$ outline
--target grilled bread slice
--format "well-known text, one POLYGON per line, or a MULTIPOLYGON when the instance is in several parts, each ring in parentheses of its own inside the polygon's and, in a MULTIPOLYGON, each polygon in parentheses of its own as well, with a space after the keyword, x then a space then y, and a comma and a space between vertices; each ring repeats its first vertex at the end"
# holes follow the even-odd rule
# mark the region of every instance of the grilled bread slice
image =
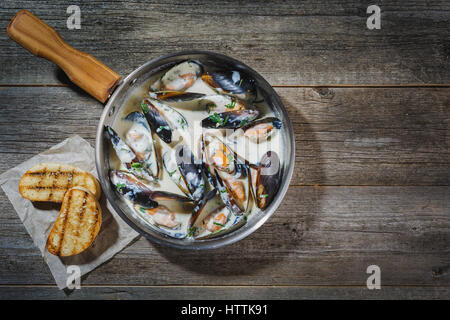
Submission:
POLYGON ((102 191, 96 178, 91 174, 71 165, 52 163, 41 163, 34 166, 27 171, 21 179, 19 185, 19 192, 23 197, 32 201, 45 201, 61 203, 67 190, 74 186, 80 186, 89 190, 99 200, 102 191))
POLYGON ((71 256, 80 253, 88 248, 93 242, 99 232, 102 221, 102 214, 100 205, 94 195, 87 189, 80 187, 73 187, 65 194, 60 213, 51 230, 46 243, 47 250, 54 255, 61 256, 71 256))

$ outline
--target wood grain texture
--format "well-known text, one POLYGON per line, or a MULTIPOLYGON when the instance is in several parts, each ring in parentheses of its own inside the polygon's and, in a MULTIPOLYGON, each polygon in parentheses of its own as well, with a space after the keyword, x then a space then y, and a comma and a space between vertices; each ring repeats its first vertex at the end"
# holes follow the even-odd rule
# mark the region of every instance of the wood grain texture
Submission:
MULTIPOLYGON (((0 3, 0 28, 4 28, 18 9, 29 9, 57 30, 69 44, 94 56, 120 74, 125 75, 152 58, 180 50, 209 50, 224 53, 242 61, 261 73, 276 89, 286 106, 294 127, 296 142, 295 170, 290 189, 278 210, 259 230, 240 242, 215 251, 191 252, 164 248, 142 238, 82 279, 82 290, 67 294, 57 289, 48 268, 4 194, 0 195, 0 299, 20 298, 91 299, 181 299, 185 298, 286 299, 317 298, 450 299, 450 125, 450 77, 448 27, 450 3, 444 0, 420 1, 381 1, 382 30, 367 30, 366 25, 368 1, 333 1, 319 2, 290 0, 281 2, 236 1, 81 1, 82 30, 67 30, 66 23, 68 2, 20 0, 0 3), (365 290, 367 265, 376 264, 381 268, 382 290, 365 290), (443 84, 439 87, 420 88, 419 85, 443 84)), ((70 83, 62 71, 47 61, 34 57, 9 39, 5 32, 0 32, 0 174, 75 133, 94 144, 96 128, 104 106, 70 83)))
MULTIPOLYGON (((422 1, 379 1, 382 12, 382 30, 368 30, 366 26, 367 8, 373 1, 334 1, 319 2, 290 0, 281 2, 235 1, 118 1, 81 1, 82 23, 81 30, 68 30, 66 26, 68 2, 7 0, 0 5, 0 28, 4 30, 11 17, 20 9, 29 9, 57 30, 66 41, 76 48, 92 55, 123 76, 149 60, 171 52, 194 49, 215 51, 229 55, 244 62, 259 72, 272 84, 393 84, 416 83, 450 83, 448 24, 450 16, 450 3, 444 0, 422 1)), ((1 84, 24 84, 61 83, 57 68, 50 63, 34 57, 7 38, 6 32, 0 34, 1 84)))
MULTIPOLYGON (((276 286, 283 285, 364 286, 367 278, 366 269, 371 264, 379 265, 382 271, 382 286, 450 286, 450 255, 448 248, 450 237, 450 208, 449 187, 296 187, 292 186, 276 213, 261 228, 244 240, 218 250, 197 252, 178 250, 162 247, 142 238, 88 275, 82 282, 87 285, 238 285, 253 285, 276 286)), ((0 242, 0 284, 53 284, 53 279, 39 252, 34 246, 8 200, 2 197, 0 204, 1 217, 0 242)))
POLYGON ((139 300, 144 299, 149 300, 162 300, 166 299, 175 300, 187 299, 192 300, 207 300, 216 299, 227 300, 231 299, 236 300, 258 300, 281 299, 286 300, 313 299, 317 300, 324 299, 410 299, 444 299, 449 297, 449 289, 445 287, 403 287, 397 288, 385 287, 381 290, 369 290, 364 287, 305 287, 291 286, 285 287, 263 286, 235 286, 231 287, 197 286, 165 286, 143 287, 116 286, 112 287, 104 286, 100 287, 84 286, 79 290, 69 291, 62 291, 54 286, 9 286, 0 287, 0 299, 20 299, 33 300, 40 299, 45 300, 49 299, 68 300, 102 299, 115 300, 139 300))
MULTIPOLYGON (((277 88, 278 92, 287 108, 294 127, 296 143, 296 161, 292 185, 450 185, 450 107, 450 88, 315 88, 277 88)), ((0 173, 16 165, 35 154, 47 149, 72 134, 78 134, 94 144, 96 130, 103 106, 76 87, 2 87, 0 91, 0 152, 2 156, 0 163, 0 173)))

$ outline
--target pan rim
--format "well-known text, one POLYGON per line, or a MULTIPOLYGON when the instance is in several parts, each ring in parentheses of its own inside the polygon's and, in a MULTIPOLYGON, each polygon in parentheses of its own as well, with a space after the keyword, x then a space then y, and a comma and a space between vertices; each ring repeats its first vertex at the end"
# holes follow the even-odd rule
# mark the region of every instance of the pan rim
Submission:
POLYGON ((287 192, 292 177, 295 164, 295 137, 291 121, 288 113, 278 94, 270 84, 257 72, 242 62, 231 57, 220 53, 202 50, 185 50, 163 55, 148 61, 133 71, 121 81, 108 100, 101 115, 96 135, 95 150, 95 161, 98 177, 108 201, 119 216, 131 227, 141 235, 152 241, 162 245, 174 248, 190 250, 195 250, 214 249, 237 242, 247 237, 258 229, 275 213, 285 196, 287 192), (161 237, 149 233, 142 229, 129 218, 122 210, 110 193, 109 176, 105 179, 102 161, 103 161, 104 125, 119 95, 134 89, 128 85, 133 82, 142 72, 154 70, 156 67, 149 69, 149 66, 153 65, 168 59, 180 56, 192 56, 196 55, 206 55, 216 59, 224 60, 258 78, 257 80, 265 85, 269 89, 271 97, 274 101, 278 112, 282 114, 287 129, 286 134, 290 139, 290 148, 291 152, 284 166, 284 172, 281 184, 276 196, 268 208, 266 208, 258 219, 251 227, 247 228, 240 232, 241 228, 219 237, 198 241, 188 241, 180 239, 161 237))

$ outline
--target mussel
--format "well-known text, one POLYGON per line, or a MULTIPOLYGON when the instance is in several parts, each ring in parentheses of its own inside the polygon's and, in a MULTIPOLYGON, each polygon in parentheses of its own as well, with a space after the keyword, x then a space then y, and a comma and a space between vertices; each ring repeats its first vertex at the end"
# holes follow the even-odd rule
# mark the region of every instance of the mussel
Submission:
POLYGON ((165 142, 169 144, 172 143, 173 135, 174 132, 178 133, 185 141, 189 143, 190 137, 188 131, 188 123, 181 113, 156 99, 148 98, 143 101, 141 106, 147 120, 152 130, 165 142))
POLYGON ((157 200, 173 200, 187 202, 192 202, 192 200, 190 199, 176 194, 163 191, 154 191, 152 190, 134 176, 121 171, 112 170, 110 173, 110 181, 118 192, 134 203, 149 209, 159 206, 157 200))
POLYGON ((166 206, 160 205, 154 208, 149 209, 135 204, 135 209, 140 211, 140 212, 149 214, 152 218, 153 222, 160 226, 166 227, 171 229, 175 229, 179 227, 181 223, 178 221, 176 219, 175 213, 167 208, 166 206))
POLYGON ((186 195, 196 201, 198 201, 203 198, 205 190, 205 182, 202 173, 203 170, 201 162, 197 161, 192 153, 186 145, 178 145, 176 148, 166 152, 163 156, 163 162, 166 170, 171 178, 186 195))
POLYGON ((256 88, 255 81, 246 75, 239 71, 235 70, 229 71, 222 70, 220 71, 208 72, 202 75, 202 81, 204 82, 214 90, 219 93, 221 93, 233 95, 243 100, 251 102, 255 99, 256 95, 256 88))
POLYGON ((227 232, 230 232, 240 227, 246 223, 246 215, 236 215, 226 206, 215 201, 215 196, 216 190, 214 189, 208 193, 206 197, 199 202, 194 211, 189 224, 189 235, 199 240, 211 238, 227 232))
POLYGON ((161 92, 154 92, 150 93, 150 97, 163 101, 167 105, 181 109, 193 111, 206 111, 207 113, 216 112, 221 112, 242 110, 246 108, 244 102, 235 97, 231 96, 216 94, 210 95, 188 92, 181 92, 163 91, 161 92))
POLYGON ((202 138, 202 146, 204 157, 204 161, 207 165, 232 174, 236 172, 236 156, 231 148, 230 148, 217 137, 212 135, 203 135, 202 138))
POLYGON ((109 137, 113 147, 119 159, 126 168, 130 172, 136 176, 149 181, 155 181, 156 178, 150 170, 149 165, 143 158, 139 158, 138 156, 120 137, 110 126, 105 126, 106 131, 109 137))
POLYGON ((252 169, 252 174, 251 178, 253 195, 259 209, 265 209, 273 200, 280 186, 281 174, 281 167, 280 160, 276 152, 272 151, 268 151, 263 156, 256 169, 252 169))
POLYGON ((150 209, 138 205, 134 205, 134 209, 137 215, 147 222, 150 227, 156 231, 168 236, 175 238, 181 239, 187 237, 187 231, 182 229, 182 224, 177 218, 175 212, 163 205, 150 209))
POLYGON ((205 128, 215 128, 220 129, 224 128, 231 129, 237 129, 242 127, 256 119, 260 113, 256 110, 247 109, 249 110, 241 110, 226 112, 219 113, 215 112, 206 118, 201 121, 201 126, 205 128))
POLYGON ((187 89, 193 85, 197 79, 203 72, 203 68, 200 63, 192 60, 189 60, 176 65, 163 74, 161 78, 157 82, 151 86, 151 91, 183 91, 187 89))
POLYGON ((145 169, 152 174, 155 178, 159 177, 159 164, 157 150, 154 143, 151 130, 144 114, 137 112, 132 112, 126 116, 125 120, 129 121, 133 123, 131 127, 126 134, 126 141, 136 155, 139 161, 143 163, 145 169))
POLYGON ((273 117, 268 117, 266 118, 260 119, 252 122, 245 126, 241 128, 245 136, 251 141, 255 143, 259 143, 266 140, 273 135, 276 131, 280 129, 283 123, 277 118, 273 117))

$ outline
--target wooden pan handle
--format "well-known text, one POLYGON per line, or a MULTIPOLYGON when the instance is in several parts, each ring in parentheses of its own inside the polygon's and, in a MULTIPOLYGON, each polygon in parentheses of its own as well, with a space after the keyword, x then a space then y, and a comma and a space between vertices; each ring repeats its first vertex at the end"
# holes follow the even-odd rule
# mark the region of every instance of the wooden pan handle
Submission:
POLYGON ((53 62, 63 69, 70 79, 73 82, 98 100, 104 103, 119 81, 121 77, 115 72, 90 55, 75 49, 66 43, 55 30, 27 10, 20 10, 14 17, 7 26, 7 33, 10 38, 37 56, 42 57, 53 62))

